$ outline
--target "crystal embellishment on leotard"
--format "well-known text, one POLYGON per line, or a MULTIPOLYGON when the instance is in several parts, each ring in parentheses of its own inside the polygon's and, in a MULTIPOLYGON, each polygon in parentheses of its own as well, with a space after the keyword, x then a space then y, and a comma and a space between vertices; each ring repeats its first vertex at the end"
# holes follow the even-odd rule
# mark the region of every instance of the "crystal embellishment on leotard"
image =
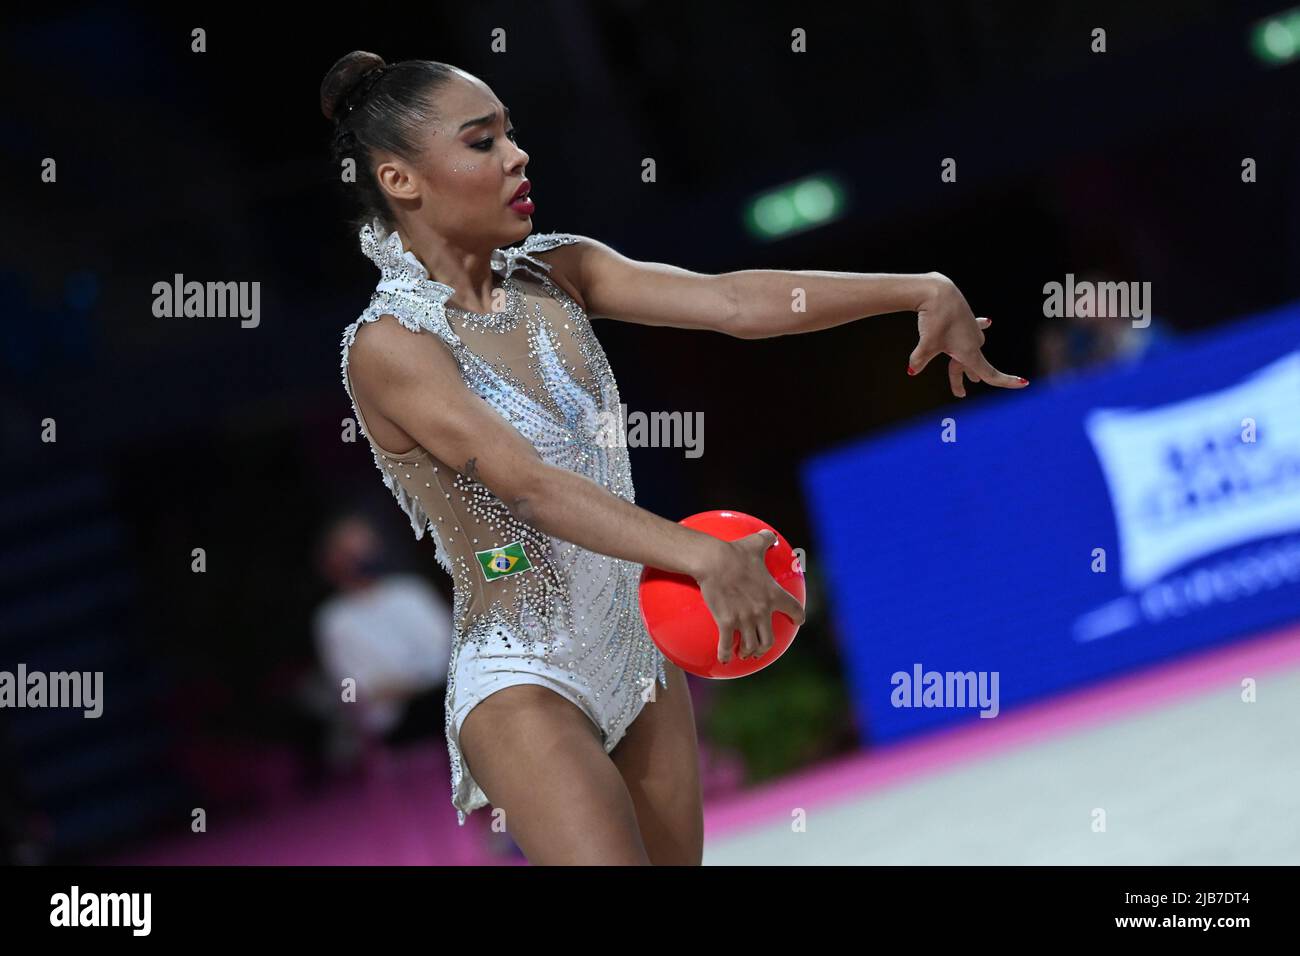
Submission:
POLYGON ((529 236, 521 245, 492 252, 491 265, 508 297, 503 314, 477 315, 448 305, 455 289, 430 277, 421 262, 376 220, 359 231, 360 246, 381 272, 367 309, 344 330, 341 351, 342 381, 353 407, 354 420, 369 443, 384 482, 410 520, 416 539, 430 532, 438 563, 452 579, 454 633, 446 696, 445 728, 452 773, 452 801, 462 825, 467 813, 489 802, 461 758, 457 721, 492 691, 522 681, 546 684, 567 696, 599 724, 610 750, 645 703, 644 693, 654 681, 667 686, 663 657, 646 632, 637 599, 641 565, 594 552, 546 534, 519 519, 491 490, 473 477, 473 463, 441 462, 420 445, 402 453, 389 452, 374 441, 357 405, 348 374, 348 356, 361 326, 389 314, 411 333, 431 332, 448 347, 468 388, 527 439, 546 463, 583 475, 630 502, 635 500, 627 448, 599 439, 611 417, 623 418, 615 376, 582 308, 550 276, 550 265, 536 255, 581 238, 561 232, 529 236))
POLYGON ((514 329, 525 316, 524 296, 517 283, 511 278, 503 279, 502 287, 506 292, 506 307, 499 312, 487 313, 476 313, 447 304, 445 310, 458 318, 460 326, 468 331, 490 331, 503 334, 514 329))

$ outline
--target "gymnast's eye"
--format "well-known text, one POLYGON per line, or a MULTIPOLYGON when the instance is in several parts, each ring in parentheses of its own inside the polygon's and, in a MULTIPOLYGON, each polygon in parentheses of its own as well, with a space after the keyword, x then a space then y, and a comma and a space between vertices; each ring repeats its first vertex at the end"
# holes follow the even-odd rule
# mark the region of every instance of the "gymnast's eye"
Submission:
MULTIPOLYGON (((490 136, 471 145, 472 148, 482 151, 490 150, 495 138, 490 136)), ((517 142, 516 137, 516 128, 512 127, 507 133, 511 140, 517 142)))

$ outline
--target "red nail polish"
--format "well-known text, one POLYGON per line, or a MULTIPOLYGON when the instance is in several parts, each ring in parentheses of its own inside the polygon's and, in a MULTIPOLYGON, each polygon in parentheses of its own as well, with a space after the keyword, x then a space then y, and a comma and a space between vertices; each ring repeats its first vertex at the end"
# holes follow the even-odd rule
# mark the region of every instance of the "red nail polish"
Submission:
POLYGON ((1028 380, 1022 377, 1019 377, 1018 380, 1021 384, 1028 384, 1028 380))
POLYGON ((910 365, 908 365, 907 370, 908 375, 915 375, 916 373, 910 365))

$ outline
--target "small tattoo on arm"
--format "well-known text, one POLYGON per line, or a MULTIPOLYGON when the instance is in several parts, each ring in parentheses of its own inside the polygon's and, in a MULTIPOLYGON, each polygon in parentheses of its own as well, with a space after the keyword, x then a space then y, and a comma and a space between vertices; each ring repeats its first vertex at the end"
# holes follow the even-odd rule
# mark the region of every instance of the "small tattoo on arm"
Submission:
POLYGON ((467 462, 462 472, 468 477, 472 479, 477 479, 478 475, 476 467, 476 457, 471 457, 467 462))

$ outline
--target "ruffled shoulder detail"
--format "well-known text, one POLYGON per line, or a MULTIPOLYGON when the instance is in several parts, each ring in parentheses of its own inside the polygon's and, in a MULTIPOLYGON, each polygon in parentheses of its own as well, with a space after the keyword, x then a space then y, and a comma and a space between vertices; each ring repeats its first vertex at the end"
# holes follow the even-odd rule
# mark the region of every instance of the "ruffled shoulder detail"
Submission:
POLYGON ((549 263, 534 257, 535 253, 541 253, 563 245, 578 242, 582 237, 573 234, 553 232, 528 236, 522 244, 504 249, 495 250, 492 259, 493 270, 507 277, 515 270, 522 267, 540 277, 550 272, 551 267, 549 263))
POLYGON ((409 288, 421 281, 432 281, 424 266, 414 254, 404 248, 399 232, 388 233, 382 222, 376 218, 360 230, 359 239, 362 252, 380 269, 381 279, 377 287, 381 291, 391 288, 409 288))
POLYGON ((375 219, 360 230, 359 239, 362 251, 380 269, 380 277, 368 307, 358 321, 372 321, 385 313, 394 315, 403 326, 414 332, 424 330, 433 332, 454 347, 461 342, 448 324, 444 310, 445 304, 454 294, 453 287, 430 278, 424 266, 414 254, 404 248, 399 232, 388 233, 380 220, 375 219))

